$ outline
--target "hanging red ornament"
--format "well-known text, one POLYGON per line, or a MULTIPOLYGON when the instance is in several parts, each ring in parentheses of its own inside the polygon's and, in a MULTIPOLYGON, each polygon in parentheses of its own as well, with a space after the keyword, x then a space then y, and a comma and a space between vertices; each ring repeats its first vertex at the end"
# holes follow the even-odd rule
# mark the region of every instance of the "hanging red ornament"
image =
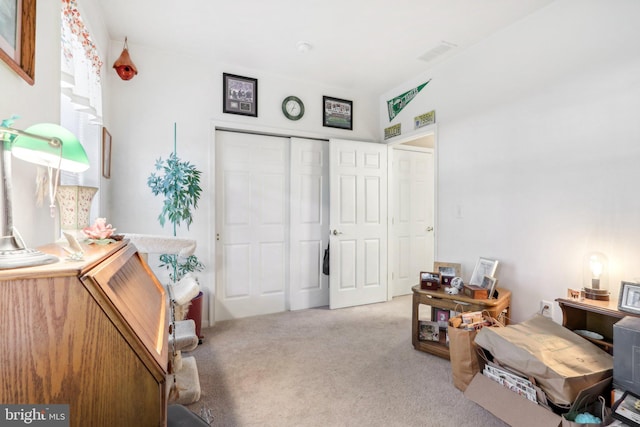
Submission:
POLYGON ((122 52, 118 59, 114 63, 113 67, 122 80, 131 80, 134 76, 138 74, 137 68, 131 59, 128 51, 127 38, 125 37, 124 47, 122 52))

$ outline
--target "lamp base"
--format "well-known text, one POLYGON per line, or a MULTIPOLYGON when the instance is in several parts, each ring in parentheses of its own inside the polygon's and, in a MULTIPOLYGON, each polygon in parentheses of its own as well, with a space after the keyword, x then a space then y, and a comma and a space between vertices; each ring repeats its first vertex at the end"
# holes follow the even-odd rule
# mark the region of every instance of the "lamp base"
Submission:
POLYGON ((590 299, 596 300, 609 301, 610 298, 608 290, 600 289, 584 288, 585 294, 585 298, 590 299))
POLYGON ((55 256, 43 253, 34 249, 28 249, 5 250, 0 251, 0 269, 11 269, 16 268, 38 266, 58 262, 59 259, 55 256))

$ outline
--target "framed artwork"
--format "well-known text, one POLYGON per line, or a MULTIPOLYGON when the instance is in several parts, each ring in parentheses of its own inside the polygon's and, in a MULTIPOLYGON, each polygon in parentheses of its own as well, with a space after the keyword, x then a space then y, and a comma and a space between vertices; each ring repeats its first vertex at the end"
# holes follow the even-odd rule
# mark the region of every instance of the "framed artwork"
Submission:
POLYGON ((102 138, 102 175, 109 180, 111 172, 111 159, 112 143, 112 139, 111 134, 107 131, 106 127, 103 127, 102 138))
POLYGON ((30 85, 34 85, 35 67, 36 4, 36 0, 0 0, 0 58, 8 64, 10 68, 23 78, 30 85))
POLYGON ((440 328, 447 328, 450 315, 450 310, 446 309, 433 308, 433 318, 438 324, 440 328))
POLYGON ((451 280, 455 277, 461 277, 461 264, 457 263, 434 262, 434 271, 440 273, 441 277, 441 281, 443 285, 450 286, 451 280))
POLYGON ((223 113, 235 114, 256 117, 258 116, 258 79, 246 77, 225 73, 223 73, 223 113))
POLYGON ((640 396, 628 391, 625 391, 621 398, 617 401, 615 403, 612 408, 612 417, 630 426, 640 426, 640 396))
POLYGON ((497 278, 489 276, 484 276, 483 280, 480 286, 481 288, 486 289, 487 289, 488 293, 487 299, 489 299, 493 298, 493 294, 495 290, 497 282, 497 278))
POLYGON ((497 269, 498 264, 498 260, 493 260, 480 257, 474 269, 473 273, 469 282, 470 285, 481 286, 485 276, 494 277, 497 269))
POLYGON ((348 100, 341 99, 323 96, 323 126, 343 129, 352 130, 353 126, 353 102, 348 100))
POLYGON ((636 283, 621 281, 621 288, 619 294, 619 298, 618 309, 623 311, 636 314, 640 314, 640 284, 636 283))

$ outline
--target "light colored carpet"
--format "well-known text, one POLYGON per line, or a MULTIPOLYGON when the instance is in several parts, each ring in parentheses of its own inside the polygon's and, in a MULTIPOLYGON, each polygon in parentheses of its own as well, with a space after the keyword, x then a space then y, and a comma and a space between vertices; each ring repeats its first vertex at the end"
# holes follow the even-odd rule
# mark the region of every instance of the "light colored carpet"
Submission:
POLYGON ((203 329, 204 343, 191 353, 196 358, 200 375, 201 400, 188 407, 199 414, 203 407, 211 412, 214 426, 500 426, 507 425, 468 399, 453 386, 449 361, 414 349, 411 343, 411 296, 401 296, 389 302, 336 310, 321 308, 219 322, 211 328, 203 329))

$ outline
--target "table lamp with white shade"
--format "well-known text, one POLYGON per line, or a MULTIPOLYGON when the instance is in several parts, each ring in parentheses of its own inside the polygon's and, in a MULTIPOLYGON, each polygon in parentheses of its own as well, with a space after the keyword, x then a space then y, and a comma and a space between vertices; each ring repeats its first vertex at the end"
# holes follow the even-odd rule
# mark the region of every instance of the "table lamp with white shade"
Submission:
POLYGON ((50 196, 54 201, 58 180, 57 173, 62 170, 78 173, 87 170, 89 166, 89 161, 85 151, 78 139, 69 131, 59 125, 46 123, 34 125, 23 131, 9 127, 13 120, 4 120, 0 126, 0 142, 2 154, 0 158, 0 174, 2 181, 0 188, 0 199, 4 203, 0 213, 0 269, 6 269, 42 265, 57 262, 58 258, 27 247, 17 231, 13 226, 11 160, 12 155, 28 162, 47 167, 50 172, 50 196), (51 177, 52 170, 56 170, 56 178, 51 177))

